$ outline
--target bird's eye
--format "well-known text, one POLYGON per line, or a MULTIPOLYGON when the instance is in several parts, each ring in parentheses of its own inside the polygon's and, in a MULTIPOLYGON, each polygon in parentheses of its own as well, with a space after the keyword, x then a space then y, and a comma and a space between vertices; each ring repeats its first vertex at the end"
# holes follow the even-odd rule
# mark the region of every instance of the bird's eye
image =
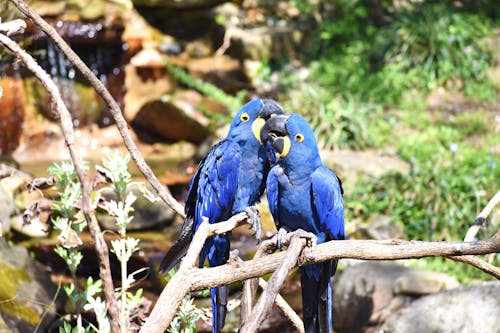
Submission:
POLYGON ((295 141, 299 142, 300 143, 304 141, 304 137, 303 135, 299 133, 300 134, 296 134, 294 137, 295 141))
POLYGON ((240 117, 240 121, 242 122, 246 122, 249 121, 250 118, 248 114, 245 112, 246 113, 242 113, 240 117))

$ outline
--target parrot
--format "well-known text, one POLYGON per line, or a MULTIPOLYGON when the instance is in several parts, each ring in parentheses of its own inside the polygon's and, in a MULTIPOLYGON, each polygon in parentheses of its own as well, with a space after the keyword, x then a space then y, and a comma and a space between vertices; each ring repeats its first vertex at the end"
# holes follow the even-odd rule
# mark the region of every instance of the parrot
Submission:
MULTIPOLYGON (((180 231, 179 238, 165 255, 160 265, 160 273, 165 273, 169 271, 179 263, 186 253, 194 234, 202 222, 202 217, 208 218, 210 223, 225 221, 235 214, 245 212, 258 240, 260 239, 261 229, 259 214, 255 206, 264 192, 267 175, 271 167, 271 163, 268 159, 270 149, 261 144, 260 137, 260 131, 266 120, 275 115, 285 114, 283 108, 276 102, 270 99, 254 98, 240 109, 235 116, 231 124, 226 138, 214 145, 200 162, 197 169, 190 181, 185 204, 185 211, 186 217, 180 231)), ((226 263, 229 257, 230 241, 230 235, 228 233, 209 238, 205 243, 199 257, 199 267, 203 266, 207 258, 210 267, 222 265, 226 263)), ((220 332, 225 322, 228 286, 222 286, 211 289, 212 311, 212 332, 220 332)))
MULTIPOLYGON (((320 157, 313 131, 305 119, 296 113, 287 115, 278 115, 267 120, 261 131, 261 141, 270 144, 277 159, 269 172, 266 184, 266 191, 270 210, 278 230, 278 245, 281 249, 286 233, 295 233, 300 236, 309 238, 310 242, 320 243, 328 241, 345 239, 343 192, 342 183, 335 173, 324 165, 320 157)), ((305 332, 332 332, 332 292, 331 279, 336 270, 338 260, 331 260, 323 263, 308 265, 301 268, 301 280, 303 315, 305 332)))

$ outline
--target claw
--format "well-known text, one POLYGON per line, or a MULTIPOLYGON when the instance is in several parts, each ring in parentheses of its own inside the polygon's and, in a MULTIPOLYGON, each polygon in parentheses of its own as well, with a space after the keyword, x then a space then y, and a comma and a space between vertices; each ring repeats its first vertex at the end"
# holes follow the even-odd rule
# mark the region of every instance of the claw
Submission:
POLYGON ((248 217, 247 221, 251 224, 251 228, 254 232, 254 235, 258 242, 259 244, 261 240, 262 228, 260 218, 260 214, 258 210, 255 206, 251 206, 246 208, 245 211, 247 213, 248 217))
POLYGON ((309 253, 305 255, 308 260, 314 260, 315 258, 315 254, 317 243, 317 237, 314 233, 308 232, 305 231, 301 229, 298 229, 290 233, 286 236, 289 237, 296 236, 307 239, 307 245, 310 249, 309 253))
POLYGON ((289 239, 287 238, 288 233, 285 228, 281 228, 278 230, 277 239, 277 246, 280 251, 282 251, 286 244, 288 244, 289 239))

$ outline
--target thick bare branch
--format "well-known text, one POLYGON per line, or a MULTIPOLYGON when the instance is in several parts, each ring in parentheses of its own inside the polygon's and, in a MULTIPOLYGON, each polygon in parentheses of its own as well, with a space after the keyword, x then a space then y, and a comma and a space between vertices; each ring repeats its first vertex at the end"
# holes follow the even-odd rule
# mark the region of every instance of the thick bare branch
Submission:
MULTIPOLYGON (((311 261, 299 260, 299 265, 317 263, 333 259, 348 258, 366 260, 383 260, 412 259, 426 257, 442 256, 447 257, 454 256, 487 254, 500 252, 500 238, 496 235, 487 240, 472 242, 436 242, 393 240, 346 240, 326 242, 318 245, 315 251, 316 258, 311 261)), ((192 290, 199 290, 262 276, 275 271, 282 261, 285 254, 281 252, 270 255, 266 257, 244 262, 236 267, 226 265, 194 271, 192 290)))
POLYGON ((77 174, 78 179, 82 186, 82 209, 92 235, 96 243, 95 246, 100 266, 100 276, 103 281, 104 291, 113 332, 119 332, 118 321, 118 309, 114 294, 114 290, 109 261, 109 252, 96 218, 90 199, 92 188, 86 172, 74 146, 75 138, 73 128, 72 118, 63 101, 56 85, 49 76, 37 63, 33 58, 6 35, 0 34, 0 43, 16 56, 40 81, 50 95, 54 109, 57 113, 59 117, 58 121, 77 174))
POLYGON ((257 303, 251 313, 251 319, 245 322, 239 332, 246 333, 251 333, 256 332, 265 318, 276 298, 289 272, 295 267, 299 257, 306 243, 306 239, 294 236, 291 240, 283 260, 279 267, 273 274, 257 303))
POLYGON ((166 204, 170 206, 176 213, 183 217, 185 216, 184 212, 184 208, 170 193, 167 187, 163 186, 158 180, 151 169, 147 164, 137 148, 128 131, 127 123, 122 114, 120 107, 103 84, 88 67, 68 45, 52 26, 45 21, 22 0, 10 0, 20 11, 28 17, 48 35, 68 58, 89 81, 96 91, 103 99, 107 105, 116 123, 118 129, 128 151, 129 151, 132 158, 141 172, 166 204))

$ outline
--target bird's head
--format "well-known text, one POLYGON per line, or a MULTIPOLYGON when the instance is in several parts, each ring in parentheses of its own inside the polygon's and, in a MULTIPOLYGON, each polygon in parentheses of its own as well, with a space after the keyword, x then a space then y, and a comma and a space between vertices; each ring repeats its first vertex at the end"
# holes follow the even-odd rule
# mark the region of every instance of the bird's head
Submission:
POLYGON ((278 115, 284 115, 285 113, 282 107, 275 101, 268 99, 255 98, 243 106, 234 117, 229 131, 228 138, 236 140, 247 140, 251 138, 256 139, 260 144, 260 132, 266 121, 272 117, 278 115))
POLYGON ((304 118, 297 114, 279 115, 269 118, 261 130, 260 136, 262 142, 269 142, 276 153, 276 159, 291 160, 301 163, 306 161, 310 164, 319 160, 319 154, 314 134, 310 126, 304 118))

